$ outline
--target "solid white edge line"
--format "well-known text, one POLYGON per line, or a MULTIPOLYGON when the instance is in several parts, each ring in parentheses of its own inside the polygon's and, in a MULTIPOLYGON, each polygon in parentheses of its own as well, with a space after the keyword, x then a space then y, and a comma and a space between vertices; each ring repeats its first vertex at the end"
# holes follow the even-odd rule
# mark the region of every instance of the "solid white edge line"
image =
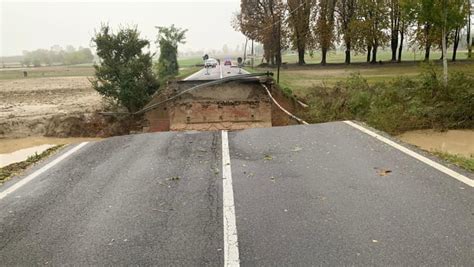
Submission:
POLYGON ((277 107, 289 116, 294 119, 298 122, 304 125, 310 125, 307 122, 299 118, 292 114, 281 106, 273 97, 271 94, 271 93, 266 85, 262 84, 262 85, 271 99, 274 104, 278 106, 277 107))
POLYGON ((230 160, 228 138, 228 131, 222 131, 222 158, 223 180, 223 220, 224 242, 224 266, 240 266, 238 242, 236 223, 234 200, 231 169, 230 160))
POLYGON ((190 80, 195 76, 196 76, 201 73, 204 69, 204 68, 198 71, 183 79, 185 81, 190 80))
POLYGON ((343 121, 347 124, 375 138, 391 146, 412 157, 440 171, 474 188, 474 180, 470 179, 469 178, 442 165, 419 154, 401 145, 370 130, 351 121, 343 121))
POLYGON ((17 182, 17 183, 8 188, 4 191, 0 193, 0 200, 4 198, 8 195, 12 193, 26 184, 49 169, 63 160, 87 144, 89 143, 87 142, 83 142, 68 151, 49 163, 44 166, 38 170, 17 182))

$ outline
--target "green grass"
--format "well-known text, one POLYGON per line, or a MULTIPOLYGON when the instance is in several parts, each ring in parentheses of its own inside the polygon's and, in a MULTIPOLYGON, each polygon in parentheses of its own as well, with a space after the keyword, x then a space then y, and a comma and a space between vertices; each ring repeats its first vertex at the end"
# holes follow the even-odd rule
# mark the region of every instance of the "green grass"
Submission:
POLYGON ((474 172, 474 158, 472 157, 469 158, 464 156, 446 153, 446 152, 435 151, 433 154, 452 164, 456 165, 467 170, 471 172, 474 172))
POLYGON ((29 68, 17 70, 9 70, 5 69, 0 71, 0 80, 13 79, 25 79, 31 78, 54 77, 60 77, 83 76, 94 76, 94 68, 90 65, 82 66, 57 66, 45 67, 29 68), (27 78, 23 78, 23 71, 27 71, 28 74, 27 78))
MULTIPOLYGON (((392 79, 396 77, 400 77, 413 78, 419 75, 424 69, 421 63, 407 63, 398 64, 385 64, 381 65, 377 64, 332 65, 323 66, 317 65, 301 66, 290 65, 280 69, 280 86, 291 90, 296 97, 304 98, 307 94, 311 93, 311 88, 322 85, 331 86, 335 85, 337 82, 345 80, 353 73, 359 73, 367 80, 369 84, 374 84, 378 82, 384 82, 392 79)), ((474 62, 466 61, 448 63, 450 72, 462 71, 468 73, 474 73, 474 62)), ((273 72, 276 80, 276 68, 245 68, 250 72, 261 72, 269 70, 273 72)), ((439 63, 436 68, 440 71, 442 67, 439 63)))
POLYGON ((198 67, 194 66, 192 67, 188 67, 180 69, 179 72, 178 76, 176 76, 176 79, 183 79, 198 71, 202 69, 202 67, 198 67))
POLYGON ((183 58, 178 58, 178 64, 180 68, 187 67, 189 67, 196 66, 196 64, 203 64, 203 61, 201 57, 185 57, 183 58))
POLYGON ((53 147, 52 147, 41 153, 30 156, 24 161, 11 164, 4 167, 0 168, 0 184, 1 184, 13 176, 18 174, 23 171, 30 166, 49 156, 53 154, 57 151, 62 147, 65 145, 57 145, 53 147))
MULTIPOLYGON (((344 51, 330 51, 327 57, 327 63, 344 63, 345 57, 344 51)), ((416 51, 416 53, 405 51, 403 51, 402 56, 402 61, 418 61, 424 59, 424 51, 416 51)), ((321 61, 321 52, 317 52, 311 57, 308 53, 305 57, 305 62, 308 64, 319 64, 321 61)), ((387 61, 391 60, 391 49, 386 49, 384 50, 380 50, 377 55, 377 60, 387 61)), ((366 62, 366 53, 351 53, 351 63, 357 63, 366 62)), ((283 54, 283 62, 286 62, 290 64, 297 63, 298 59, 298 55, 294 53, 283 54)), ((441 56, 441 52, 436 50, 432 50, 430 54, 430 60, 438 60, 441 56)), ((457 59, 467 59, 467 51, 457 51, 457 59)), ((448 51, 448 59, 451 59, 453 53, 448 51)))

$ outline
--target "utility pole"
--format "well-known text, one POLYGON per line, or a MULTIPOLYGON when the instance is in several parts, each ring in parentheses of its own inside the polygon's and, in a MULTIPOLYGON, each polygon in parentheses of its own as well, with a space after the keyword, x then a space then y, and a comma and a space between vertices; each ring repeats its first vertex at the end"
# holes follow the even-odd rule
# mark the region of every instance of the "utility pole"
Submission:
POLYGON ((277 63, 277 84, 279 84, 280 76, 280 70, 282 58, 281 53, 281 20, 279 20, 278 25, 278 46, 277 63))
POLYGON ((255 58, 254 49, 254 41, 252 38, 251 43, 251 54, 252 58, 251 59, 251 64, 253 70, 254 67, 254 56, 255 58))
POLYGON ((247 47, 248 39, 247 37, 245 43, 244 47, 244 51, 243 60, 244 64, 245 64, 247 53, 247 47))
POLYGON ((447 21, 447 0, 443 0, 442 4, 443 12, 443 21, 442 36, 442 40, 443 60, 443 82, 445 87, 447 86, 448 82, 448 74, 447 55, 447 46, 446 41, 447 21))
POLYGON ((472 45, 471 28, 471 16, 474 9, 474 8, 472 5, 470 0, 468 0, 468 15, 467 34, 467 42, 468 54, 468 58, 472 58, 472 45))

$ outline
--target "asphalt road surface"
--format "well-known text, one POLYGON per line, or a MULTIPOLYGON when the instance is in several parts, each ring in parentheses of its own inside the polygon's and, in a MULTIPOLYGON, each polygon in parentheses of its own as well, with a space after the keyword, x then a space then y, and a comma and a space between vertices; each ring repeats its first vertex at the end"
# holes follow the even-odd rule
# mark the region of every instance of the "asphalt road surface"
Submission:
POLYGON ((474 204, 472 176, 459 170, 442 169, 436 162, 423 162, 345 122, 312 125, 254 129, 232 132, 171 132, 143 134, 117 137, 66 148, 55 156, 34 167, 21 177, 14 178, 0 188, 0 265, 209 265, 213 266, 232 265, 252 266, 259 265, 452 265, 471 266, 474 261, 474 204))
POLYGON ((247 74, 248 72, 243 69, 240 69, 236 66, 226 66, 222 64, 218 65, 214 68, 207 68, 209 69, 204 68, 197 72, 185 78, 184 80, 214 80, 236 75, 243 74, 247 74))

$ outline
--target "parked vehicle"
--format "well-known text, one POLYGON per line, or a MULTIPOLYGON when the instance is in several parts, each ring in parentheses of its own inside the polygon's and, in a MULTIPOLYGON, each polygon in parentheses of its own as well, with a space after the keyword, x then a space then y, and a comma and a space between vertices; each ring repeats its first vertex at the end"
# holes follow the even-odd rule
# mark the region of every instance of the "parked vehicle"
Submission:
POLYGON ((218 62, 216 59, 211 58, 206 60, 205 61, 205 67, 211 67, 213 68, 217 66, 218 62))

